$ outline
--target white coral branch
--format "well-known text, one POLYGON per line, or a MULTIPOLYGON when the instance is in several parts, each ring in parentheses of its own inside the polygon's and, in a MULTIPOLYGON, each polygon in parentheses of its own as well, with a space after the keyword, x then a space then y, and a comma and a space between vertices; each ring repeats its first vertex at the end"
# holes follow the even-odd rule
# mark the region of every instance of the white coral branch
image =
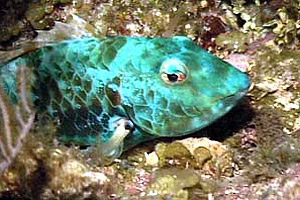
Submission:
POLYGON ((16 106, 16 109, 12 109, 12 106, 6 98, 8 98, 0 84, 0 107, 1 115, 3 123, 3 133, 0 133, 0 148, 3 158, 0 162, 0 172, 2 172, 9 167, 9 166, 20 151, 23 145, 24 140, 30 131, 33 125, 35 116, 35 112, 30 108, 27 96, 27 89, 28 83, 26 80, 26 76, 28 68, 24 67, 20 67, 18 75, 19 77, 19 94, 20 100, 19 105, 16 106), (16 129, 12 131, 12 121, 14 120, 18 121, 19 127, 16 139, 14 143, 12 137, 13 133, 16 129), (11 115, 15 115, 16 119, 12 119, 11 115), (13 110, 13 112, 9 112, 9 110, 13 110))

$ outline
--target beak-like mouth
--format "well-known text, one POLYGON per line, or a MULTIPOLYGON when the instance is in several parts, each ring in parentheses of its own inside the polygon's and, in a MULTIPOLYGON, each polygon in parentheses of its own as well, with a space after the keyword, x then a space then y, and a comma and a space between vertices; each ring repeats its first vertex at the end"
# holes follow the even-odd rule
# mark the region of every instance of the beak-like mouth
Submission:
POLYGON ((232 95, 235 96, 237 98, 241 98, 246 95, 247 91, 248 93, 248 88, 247 90, 244 90, 235 94, 236 95, 232 95))
POLYGON ((236 93, 221 97, 215 99, 214 101, 217 102, 227 100, 225 101, 232 100, 237 100, 243 97, 247 92, 247 90, 244 91, 236 93))
POLYGON ((244 97, 247 92, 247 90, 245 90, 234 94, 232 94, 223 98, 224 101, 229 103, 230 101, 230 103, 239 101, 242 97, 244 97))
POLYGON ((248 91, 250 87, 250 83, 251 83, 249 80, 247 86, 245 83, 245 88, 244 86, 242 90, 241 88, 241 90, 226 96, 222 97, 220 100, 230 99, 232 100, 236 99, 234 100, 238 100, 245 96, 248 91))

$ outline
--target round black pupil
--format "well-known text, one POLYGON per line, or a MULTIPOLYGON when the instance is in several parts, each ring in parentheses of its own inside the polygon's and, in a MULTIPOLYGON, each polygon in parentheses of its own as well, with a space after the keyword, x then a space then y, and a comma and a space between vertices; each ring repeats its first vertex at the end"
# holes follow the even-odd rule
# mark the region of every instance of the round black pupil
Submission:
POLYGON ((178 79, 178 75, 174 74, 169 74, 167 75, 169 80, 169 81, 174 82, 176 82, 178 79))

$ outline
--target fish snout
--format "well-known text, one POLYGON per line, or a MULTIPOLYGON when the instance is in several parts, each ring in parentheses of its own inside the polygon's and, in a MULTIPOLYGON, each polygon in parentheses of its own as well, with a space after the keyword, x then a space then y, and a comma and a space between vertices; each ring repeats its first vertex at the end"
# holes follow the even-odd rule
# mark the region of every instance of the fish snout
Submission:
POLYGON ((240 98, 244 96, 247 92, 251 84, 251 80, 249 76, 245 73, 238 70, 239 69, 234 69, 234 72, 236 73, 230 73, 230 74, 226 80, 225 83, 227 90, 229 93, 228 97, 229 96, 233 96, 236 98, 240 98))

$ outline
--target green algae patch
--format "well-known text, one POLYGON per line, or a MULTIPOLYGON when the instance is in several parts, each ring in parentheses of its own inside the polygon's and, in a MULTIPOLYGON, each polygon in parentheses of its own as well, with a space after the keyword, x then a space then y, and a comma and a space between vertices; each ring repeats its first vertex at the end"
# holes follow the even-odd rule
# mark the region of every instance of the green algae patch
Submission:
POLYGON ((197 164, 198 162, 200 166, 202 166, 208 161, 212 159, 212 156, 209 150, 210 149, 208 149, 204 147, 199 147, 194 150, 194 154, 197 164))
POLYGON ((220 47, 236 52, 245 52, 248 47, 249 42, 250 44, 251 38, 248 34, 241 32, 232 32, 228 33, 220 34, 216 39, 216 45, 218 45, 220 47))
POLYGON ((173 169, 168 169, 166 170, 160 170, 155 172, 154 178, 155 180, 148 189, 147 194, 148 192, 148 196, 157 197, 155 198, 162 199, 169 198, 181 200, 188 200, 189 198, 188 188, 191 188, 197 185, 199 181, 199 178, 195 171, 186 169, 185 170, 173 169))
POLYGON ((182 163, 191 162, 192 156, 188 149, 181 144, 177 143, 165 144, 167 143, 160 143, 154 148, 157 150, 155 150, 159 158, 161 166, 162 165, 167 164, 168 161, 171 160, 175 159, 178 160, 179 163, 182 163))

